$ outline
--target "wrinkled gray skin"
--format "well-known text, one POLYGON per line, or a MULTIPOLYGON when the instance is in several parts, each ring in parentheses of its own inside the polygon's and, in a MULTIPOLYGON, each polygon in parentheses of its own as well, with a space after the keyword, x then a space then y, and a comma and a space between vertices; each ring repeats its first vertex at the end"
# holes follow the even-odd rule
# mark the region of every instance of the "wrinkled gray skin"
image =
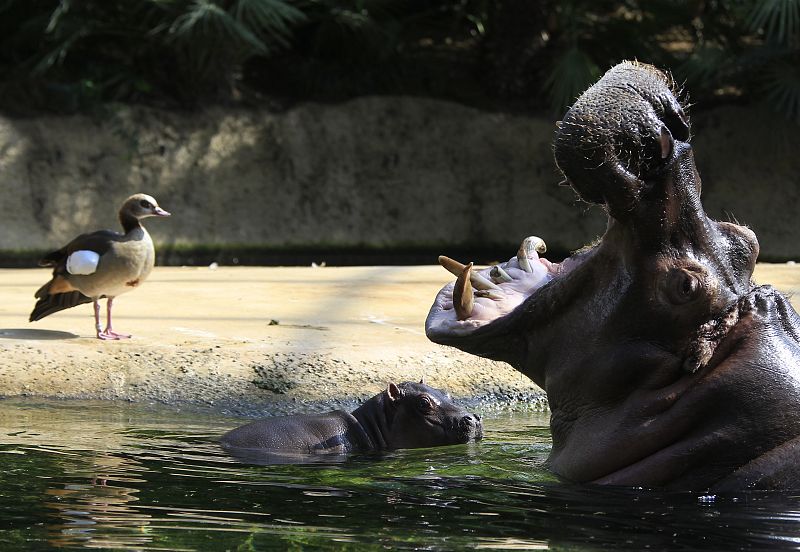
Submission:
POLYGON ((397 385, 391 382, 386 390, 370 399, 351 413, 339 410, 321 414, 297 415, 268 418, 247 424, 225 434, 220 441, 228 449, 255 449, 274 452, 297 453, 346 453, 360 451, 429 447, 464 443, 482 438, 482 425, 479 416, 471 414, 453 402, 449 394, 421 383, 405 382, 397 385))
POLYGON ((615 67, 579 98, 561 122, 555 137, 555 160, 570 184, 585 201, 604 204, 609 216, 608 230, 598 243, 580 251, 560 265, 554 279, 533 293, 515 310, 472 331, 454 332, 434 323, 444 315, 449 286, 441 291, 425 325, 430 339, 488 358, 507 361, 545 389, 550 403, 553 447, 548 463, 555 473, 572 481, 685 489, 800 488, 800 319, 786 298, 769 286, 756 286, 751 279, 758 252, 757 238, 747 227, 709 219, 700 202, 701 184, 689 142, 689 122, 674 93, 670 79, 652 66, 626 62, 615 67))

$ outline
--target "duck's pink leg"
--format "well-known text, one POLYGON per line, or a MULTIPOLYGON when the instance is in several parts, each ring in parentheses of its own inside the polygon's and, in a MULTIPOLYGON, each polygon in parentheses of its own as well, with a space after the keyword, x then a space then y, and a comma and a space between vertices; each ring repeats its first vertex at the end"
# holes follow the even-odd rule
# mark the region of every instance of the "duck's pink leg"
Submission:
POLYGON ((96 318, 98 331, 98 338, 103 339, 109 339, 113 340, 126 339, 130 338, 131 334, 120 334, 113 331, 112 324, 112 313, 113 297, 109 297, 107 300, 107 322, 106 329, 100 333, 99 328, 100 328, 99 321, 99 304, 95 301, 96 318))
POLYGON ((98 300, 94 298, 93 304, 94 310, 94 314, 96 333, 96 338, 103 340, 110 339, 105 336, 100 323, 100 305, 98 300))

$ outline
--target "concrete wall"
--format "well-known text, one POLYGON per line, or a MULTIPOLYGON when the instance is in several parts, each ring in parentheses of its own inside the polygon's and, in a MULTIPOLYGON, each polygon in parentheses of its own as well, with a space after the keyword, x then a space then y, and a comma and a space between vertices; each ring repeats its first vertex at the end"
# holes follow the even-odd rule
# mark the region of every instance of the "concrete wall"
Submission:
MULTIPOLYGON (((0 251, 55 249, 81 231, 117 227, 116 212, 123 198, 139 190, 153 195, 175 216, 148 225, 157 243, 176 245, 232 245, 282 248, 303 247, 406 247, 435 248, 508 246, 497 257, 510 256, 521 238, 533 233, 544 237, 553 250, 575 249, 603 233, 603 211, 577 202, 570 188, 559 187, 550 144, 554 127, 551 120, 480 111, 459 105, 427 99, 371 97, 331 106, 308 104, 284 112, 214 109, 195 114, 122 106, 110 107, 103 115, 0 120, 0 251)), ((770 258, 800 258, 800 227, 795 216, 800 195, 800 156, 795 127, 770 114, 728 106, 694 118, 695 151, 704 184, 705 202, 712 216, 728 219, 728 213, 755 229, 762 243, 762 256, 770 258)))

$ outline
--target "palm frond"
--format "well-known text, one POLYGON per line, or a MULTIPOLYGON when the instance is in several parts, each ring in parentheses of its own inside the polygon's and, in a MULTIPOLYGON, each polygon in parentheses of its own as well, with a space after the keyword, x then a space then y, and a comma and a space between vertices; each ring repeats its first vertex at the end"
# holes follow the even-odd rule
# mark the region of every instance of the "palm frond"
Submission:
POLYGON ((772 41, 782 44, 788 44, 800 40, 800 0, 758 0, 754 5, 748 19, 749 27, 753 30, 763 30, 768 41, 772 41))
POLYGON ((305 13, 293 5, 283 0, 239 0, 233 10, 233 15, 237 21, 252 28, 257 35, 266 36, 284 47, 288 47, 291 34, 294 26, 307 20, 305 13))
POLYGON ((85 33, 84 29, 79 29, 64 39, 57 42, 52 49, 44 53, 38 61, 32 66, 31 73, 34 76, 41 76, 55 66, 62 62, 66 57, 68 53, 73 46, 85 33))
POLYGON ((686 60, 677 67, 675 72, 679 79, 687 81, 691 89, 706 88, 712 88, 724 80, 720 78, 731 60, 730 52, 718 44, 708 43, 695 49, 686 60))
POLYGON ((765 102, 773 108, 796 122, 800 122, 800 69, 797 64, 783 60, 771 64, 764 69, 761 81, 765 102))
POLYGON ((248 45, 260 54, 266 54, 269 49, 266 44, 243 24, 217 4, 209 0, 194 0, 189 9, 184 13, 175 19, 169 31, 178 37, 192 40, 203 39, 214 39, 236 43, 243 43, 248 45))
POLYGON ((58 25, 61 18, 69 11, 70 5, 70 0, 61 0, 55 10, 51 13, 50 19, 44 33, 51 33, 58 25))
POLYGON ((588 55, 577 47, 573 46, 562 53, 555 61, 544 85, 549 97, 551 106, 560 112, 570 105, 577 97, 584 90, 595 80, 599 77, 600 69, 591 59, 588 55))

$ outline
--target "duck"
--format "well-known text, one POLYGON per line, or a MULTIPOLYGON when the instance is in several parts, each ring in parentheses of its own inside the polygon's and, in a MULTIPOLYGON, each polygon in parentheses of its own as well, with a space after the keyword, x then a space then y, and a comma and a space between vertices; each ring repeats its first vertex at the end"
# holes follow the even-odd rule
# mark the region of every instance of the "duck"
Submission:
POLYGON ((28 321, 33 322, 60 311, 91 302, 94 306, 96 337, 102 340, 113 340, 128 339, 132 335, 115 332, 112 325, 112 306, 116 297, 139 287, 152 271, 155 261, 155 251, 151 237, 140 221, 148 217, 167 217, 171 214, 160 207, 152 196, 142 193, 138 193, 126 198, 119 211, 119 220, 124 233, 106 230, 79 235, 63 247, 44 256, 38 264, 44 267, 53 267, 52 278, 35 292, 36 303, 28 321), (106 297, 106 326, 103 330, 100 320, 101 307, 99 301, 106 297))

